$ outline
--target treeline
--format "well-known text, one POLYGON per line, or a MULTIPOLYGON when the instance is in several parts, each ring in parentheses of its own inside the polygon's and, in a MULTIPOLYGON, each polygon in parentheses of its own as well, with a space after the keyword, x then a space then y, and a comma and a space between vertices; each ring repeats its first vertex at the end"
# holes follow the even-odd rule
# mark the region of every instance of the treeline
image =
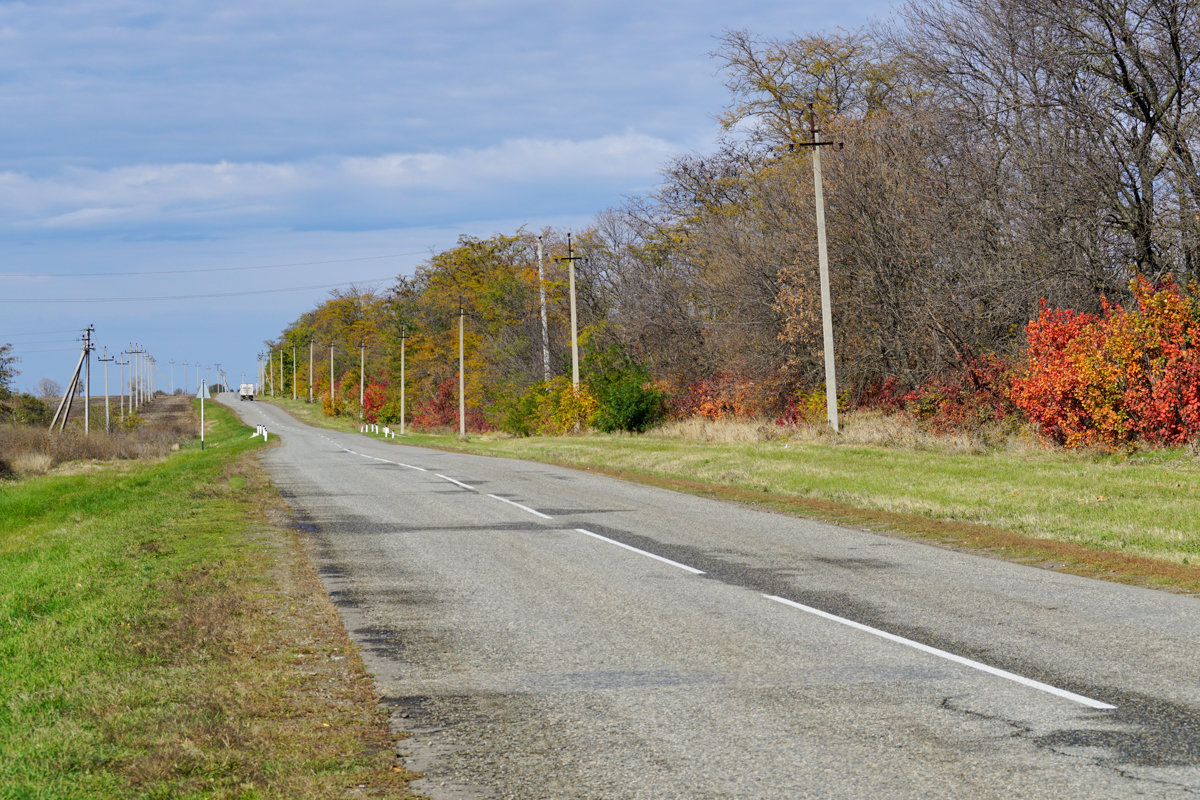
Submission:
MULTIPOLYGON (((822 367, 810 131, 843 145, 823 155, 838 378, 849 406, 915 395, 1028 365, 1026 328, 1042 304, 1092 315, 1135 302, 1130 288, 1139 276, 1151 285, 1189 285, 1200 271, 1200 180, 1195 159, 1200 140, 1200 0, 947 0, 917 0, 904 6, 890 23, 868 31, 781 39, 727 31, 715 53, 731 98, 721 118, 728 134, 715 153, 681 156, 666 166, 657 192, 604 212, 573 241, 586 382, 601 410, 622 402, 644 412, 633 428, 661 413, 776 414, 799 407, 821 386, 822 367)), ((364 341, 383 416, 397 416, 399 336, 406 335, 413 412, 440 395, 457 373, 458 304, 465 310, 467 382, 474 423, 523 430, 584 412, 547 408, 521 415, 558 388, 546 387, 539 290, 545 290, 550 376, 570 374, 563 234, 543 230, 542 280, 537 272, 537 235, 521 231, 484 240, 465 239, 383 294, 342 294, 297 321, 274 347, 313 335, 347 357, 338 370, 357 370, 346 355, 364 341)))

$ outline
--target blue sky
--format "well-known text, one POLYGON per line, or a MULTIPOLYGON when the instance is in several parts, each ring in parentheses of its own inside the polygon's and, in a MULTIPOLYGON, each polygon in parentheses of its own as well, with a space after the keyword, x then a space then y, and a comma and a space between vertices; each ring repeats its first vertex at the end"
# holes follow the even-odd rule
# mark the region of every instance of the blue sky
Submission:
MULTIPOLYGON (((671 156, 711 148, 726 95, 712 51, 729 28, 777 38, 861 26, 888 15, 889 2, 752 2, 616 0, 573 2, 454 0, 379 2, 179 0, 0 0, 0 237, 0 344, 10 341, 21 360, 17 387, 30 390, 44 376, 65 385, 79 356, 78 331, 93 323, 96 343, 112 352, 141 343, 160 363, 160 388, 167 389, 174 359, 178 386, 183 363, 222 364, 232 382, 253 374, 262 342, 328 295, 329 285, 383 286, 465 234, 484 236, 527 228, 581 229, 598 212, 653 188, 671 156)), ((102 392, 102 374, 93 366, 93 393, 102 392)))

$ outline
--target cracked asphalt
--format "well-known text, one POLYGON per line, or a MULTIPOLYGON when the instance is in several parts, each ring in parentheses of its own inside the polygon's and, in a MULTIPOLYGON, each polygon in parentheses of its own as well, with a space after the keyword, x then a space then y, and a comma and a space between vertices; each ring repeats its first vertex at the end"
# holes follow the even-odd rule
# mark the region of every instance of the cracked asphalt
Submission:
POLYGON ((1200 795, 1200 601, 1190 597, 1091 580, 777 515, 546 465, 411 448, 373 437, 307 428, 268 404, 221 397, 251 425, 264 424, 283 441, 262 459, 291 506, 325 582, 388 703, 407 764, 426 775, 413 789, 437 800, 473 798, 1176 798, 1200 795))

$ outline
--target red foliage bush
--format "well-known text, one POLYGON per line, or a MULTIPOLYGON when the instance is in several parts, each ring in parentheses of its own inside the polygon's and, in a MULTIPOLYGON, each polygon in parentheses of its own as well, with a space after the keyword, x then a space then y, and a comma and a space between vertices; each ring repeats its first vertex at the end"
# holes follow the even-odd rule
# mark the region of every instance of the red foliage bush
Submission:
MULTIPOLYGON (((417 403, 413 409, 411 423, 412 427, 424 430, 432 430, 440 428, 458 429, 458 377, 450 377, 440 384, 432 397, 417 403)), ((468 406, 466 410, 465 428, 470 431, 479 433, 489 431, 491 427, 478 409, 468 406)))
POLYGON ((1004 420, 1014 415, 1017 411, 1010 397, 1011 363, 991 353, 977 356, 969 355, 964 358, 959 369, 931 376, 919 387, 900 398, 904 408, 920 419, 927 420, 936 431, 969 430, 1004 420))
POLYGON ((375 423, 379 421, 380 413, 387 402, 387 383, 372 380, 364 389, 363 398, 363 404, 364 420, 369 423, 375 423))
POLYGON ((1139 275, 1131 285, 1137 306, 1129 310, 1105 304, 1101 315, 1082 314, 1064 309, 1049 309, 1043 300, 1037 319, 1026 325, 1028 345, 1020 375, 1013 381, 1012 400, 1045 435, 1067 446, 1122 446, 1138 440, 1176 445, 1194 438, 1200 430, 1200 332, 1196 304, 1169 278, 1156 286, 1139 275))
POLYGON ((902 410, 905 404, 904 396, 898 377, 890 376, 881 382, 867 384, 859 393, 857 404, 858 408, 882 411, 889 413, 902 410))
POLYGON ((753 381, 736 375, 720 372, 706 379, 692 384, 683 391, 670 396, 668 403, 670 415, 678 417, 698 416, 714 420, 729 417, 747 417, 757 415, 763 406, 762 388, 753 381))

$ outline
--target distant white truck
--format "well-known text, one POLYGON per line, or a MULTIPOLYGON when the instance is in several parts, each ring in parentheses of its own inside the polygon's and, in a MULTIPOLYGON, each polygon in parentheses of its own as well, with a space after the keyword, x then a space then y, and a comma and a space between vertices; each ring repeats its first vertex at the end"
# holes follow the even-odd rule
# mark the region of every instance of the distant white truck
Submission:
POLYGON ((240 400, 254 400, 254 396, 255 388, 253 383, 242 383, 240 386, 240 400))

